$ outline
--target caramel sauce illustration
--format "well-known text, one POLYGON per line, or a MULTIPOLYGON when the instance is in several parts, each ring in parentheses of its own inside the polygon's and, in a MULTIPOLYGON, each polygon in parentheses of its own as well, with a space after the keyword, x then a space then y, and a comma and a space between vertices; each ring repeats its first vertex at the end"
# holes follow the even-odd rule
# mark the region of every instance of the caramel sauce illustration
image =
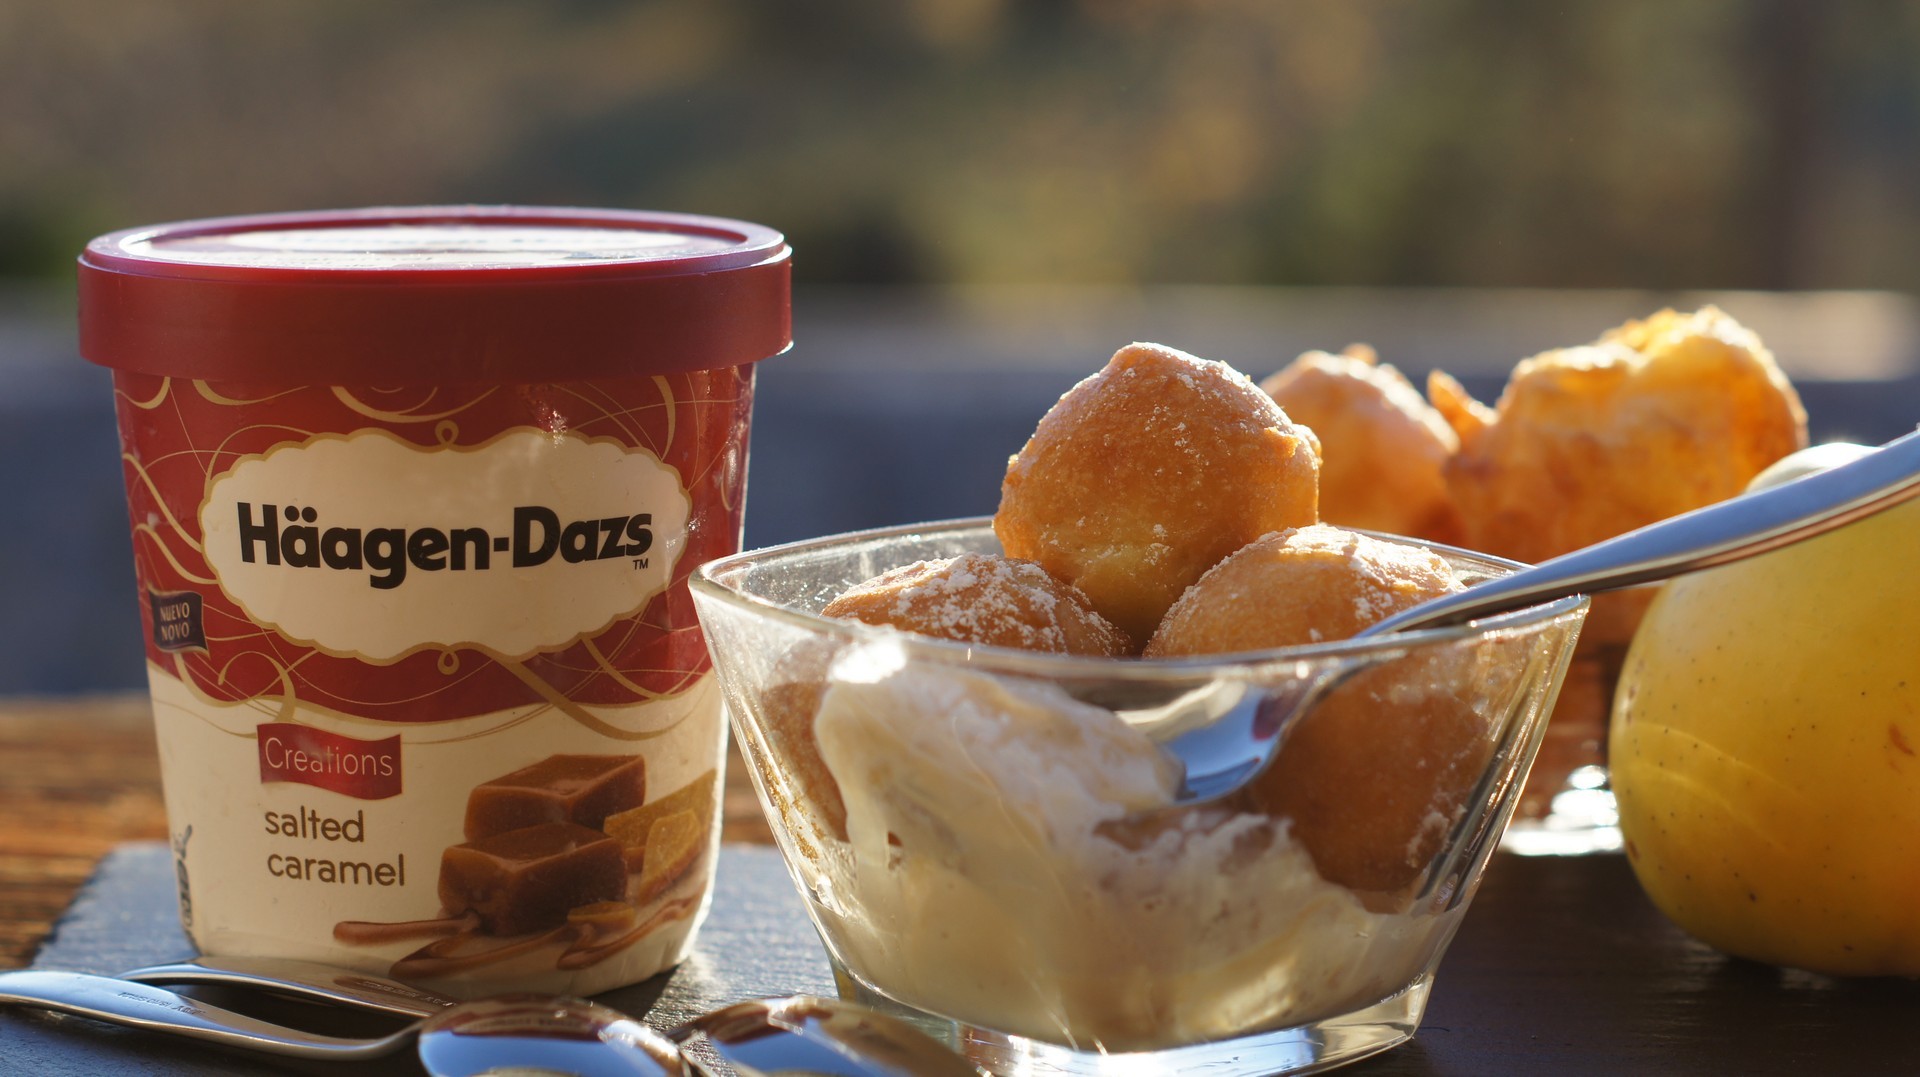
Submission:
POLYGON ((629 947, 665 925, 696 914, 702 899, 695 870, 710 846, 717 768, 669 794, 648 802, 645 760, 640 756, 559 754, 477 785, 469 795, 464 824, 465 842, 444 849, 438 886, 441 917, 397 922, 341 921, 332 929, 335 940, 350 945, 376 945, 419 939, 428 941, 393 964, 392 976, 430 980, 551 948, 556 970, 587 968, 629 947))

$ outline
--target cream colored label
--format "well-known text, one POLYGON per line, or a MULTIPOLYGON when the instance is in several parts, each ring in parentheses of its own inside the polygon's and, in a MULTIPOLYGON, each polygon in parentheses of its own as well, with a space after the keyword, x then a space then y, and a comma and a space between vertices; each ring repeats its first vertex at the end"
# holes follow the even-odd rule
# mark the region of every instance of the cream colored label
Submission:
POLYGON ((638 610, 667 586, 683 549, 690 502, 676 472, 650 453, 607 441, 522 427, 475 447, 421 447, 379 430, 316 437, 245 459, 212 481, 199 520, 207 558, 224 590, 257 624, 334 654, 387 663, 421 648, 475 647, 509 658, 564 647, 638 610))
POLYGON ((183 918, 194 943, 207 952, 303 958, 417 979, 458 995, 511 989, 586 994, 641 979, 678 959, 704 913, 718 833, 718 799, 724 740, 719 694, 710 676, 681 694, 624 706, 592 708, 598 729, 545 705, 530 705, 443 723, 375 723, 298 704, 270 714, 259 701, 228 703, 212 700, 155 666, 149 671, 183 918), (700 852, 662 885, 646 888, 645 846, 628 849, 632 869, 610 924, 595 935, 566 923, 502 937, 449 914, 443 858, 468 840, 467 815, 475 787, 555 756, 617 757, 644 754, 644 803, 684 803, 703 827, 700 852), (387 799, 364 800, 298 782, 257 780, 267 750, 258 731, 293 722, 343 737, 397 737, 405 790, 387 799))

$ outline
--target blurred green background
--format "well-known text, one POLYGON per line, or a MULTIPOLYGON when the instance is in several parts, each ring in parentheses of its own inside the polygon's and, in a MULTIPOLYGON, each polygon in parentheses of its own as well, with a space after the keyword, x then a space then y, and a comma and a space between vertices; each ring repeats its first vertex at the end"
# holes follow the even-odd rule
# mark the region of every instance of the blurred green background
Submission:
POLYGON ((781 228, 794 244, 796 346, 759 372, 746 541, 757 545, 861 527, 992 512, 1005 462, 1052 400, 1128 340, 1159 340, 1264 376, 1304 350, 1367 340, 1416 379, 1441 366, 1490 399, 1515 361, 1670 305, 1716 302, 1761 333, 1806 397, 1816 436, 1884 441, 1920 418, 1920 4, 1911 0, 882 0, 0 0, 0 590, 15 615, 0 621, 0 694, 135 688, 144 671, 108 376, 75 353, 71 262, 89 236, 115 229, 189 217, 386 204, 497 202, 651 208, 749 218, 781 228))
POLYGON ((202 215, 386 203, 490 201, 676 208, 773 221, 794 237, 801 283, 1197 283, 1799 289, 1920 288, 1920 5, 1904 0, 1426 0, 806 0, 549 0, 5 0, 0 11, 0 275, 61 278, 81 241, 108 228, 202 215))

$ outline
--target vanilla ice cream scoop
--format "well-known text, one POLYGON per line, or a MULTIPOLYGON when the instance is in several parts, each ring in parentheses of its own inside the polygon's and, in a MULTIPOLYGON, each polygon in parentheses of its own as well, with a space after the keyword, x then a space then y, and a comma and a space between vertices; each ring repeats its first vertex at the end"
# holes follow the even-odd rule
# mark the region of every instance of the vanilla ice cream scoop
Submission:
POLYGON ((1144 829, 1131 823, 1172 806, 1180 771, 1172 756, 1107 709, 1078 702, 1054 684, 910 662, 897 641, 882 638, 850 649, 834 664, 815 724, 820 750, 846 798, 849 849, 833 889, 831 936, 848 963, 908 1003, 1049 1041, 1114 1051, 1192 1041, 1275 1024, 1383 995, 1415 973, 1452 926, 1451 914, 1374 914, 1349 890, 1323 881, 1282 824, 1263 816, 1214 810, 1175 813, 1144 829))

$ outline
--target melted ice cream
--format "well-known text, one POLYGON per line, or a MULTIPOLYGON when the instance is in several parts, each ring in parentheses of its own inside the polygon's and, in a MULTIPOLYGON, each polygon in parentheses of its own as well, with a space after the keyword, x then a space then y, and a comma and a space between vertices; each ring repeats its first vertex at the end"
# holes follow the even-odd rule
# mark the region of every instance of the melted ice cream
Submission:
POLYGON ((1349 890, 1323 881, 1282 820, 1210 807, 1166 813, 1181 780, 1178 761, 1109 711, 1075 701, 1055 686, 906 660, 896 646, 884 643, 857 649, 838 663, 814 726, 821 753, 846 798, 849 857, 824 864, 832 883, 823 911, 830 937, 848 965, 901 1001, 972 1024, 1085 1049, 1139 1050, 1276 1028, 1370 1003, 1410 983, 1450 935, 1458 914, 1374 913, 1349 890))

